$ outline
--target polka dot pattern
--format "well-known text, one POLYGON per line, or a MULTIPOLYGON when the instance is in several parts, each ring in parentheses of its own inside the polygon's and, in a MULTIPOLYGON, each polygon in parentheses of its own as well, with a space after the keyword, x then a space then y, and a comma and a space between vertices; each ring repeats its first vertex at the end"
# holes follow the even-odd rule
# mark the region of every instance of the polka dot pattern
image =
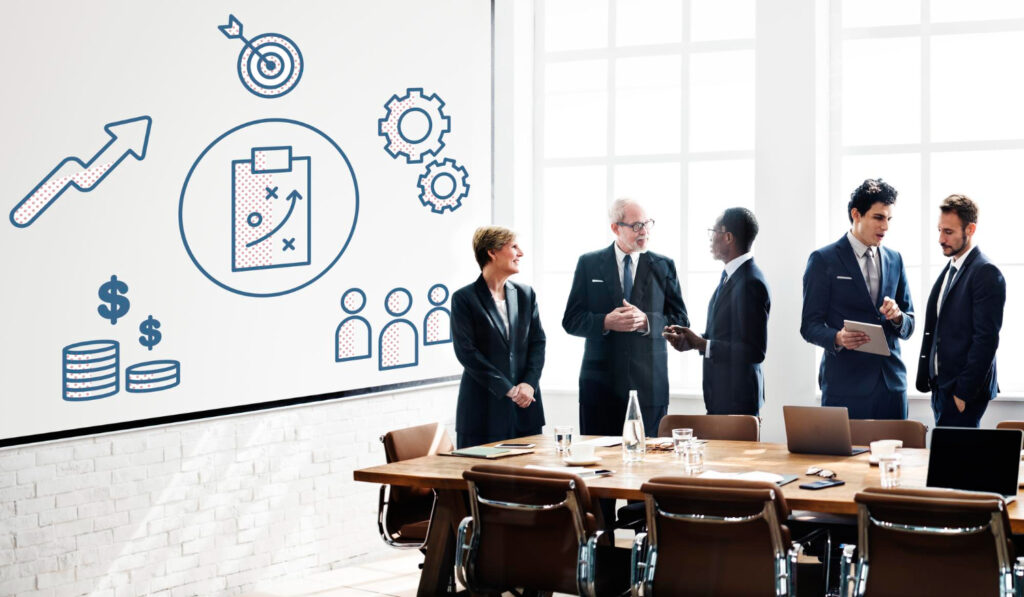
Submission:
POLYGON ((70 183, 83 191, 89 191, 99 181, 112 166, 114 162, 107 162, 102 164, 95 164, 89 168, 73 173, 52 178, 40 187, 14 212, 13 217, 14 222, 20 225, 25 225, 30 221, 59 193, 70 183))
POLYGON ((273 237, 251 246, 246 245, 268 234, 276 225, 276 211, 271 203, 277 200, 267 198, 266 188, 276 186, 273 173, 254 173, 253 169, 258 170, 266 167, 265 153, 257 152, 255 158, 255 168, 251 167, 252 162, 245 161, 234 163, 235 199, 234 212, 233 216, 235 220, 234 265, 236 269, 252 269, 273 265, 273 237), (250 216, 253 212, 262 215, 257 226, 250 225, 250 216))

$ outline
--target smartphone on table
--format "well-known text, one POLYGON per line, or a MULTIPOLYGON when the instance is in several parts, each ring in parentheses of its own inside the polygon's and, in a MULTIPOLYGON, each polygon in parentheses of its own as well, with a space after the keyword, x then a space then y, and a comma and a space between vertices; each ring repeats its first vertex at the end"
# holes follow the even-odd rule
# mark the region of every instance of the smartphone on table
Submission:
POLYGON ((818 490, 830 487, 844 485, 845 481, 833 479, 829 480, 821 480, 799 485, 799 488, 810 490, 818 490))

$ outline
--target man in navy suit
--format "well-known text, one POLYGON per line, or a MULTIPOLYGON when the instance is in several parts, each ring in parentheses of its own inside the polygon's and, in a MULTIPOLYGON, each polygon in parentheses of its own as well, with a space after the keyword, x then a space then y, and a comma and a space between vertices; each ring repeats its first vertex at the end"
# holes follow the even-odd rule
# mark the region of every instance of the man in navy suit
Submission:
POLYGON ((925 333, 922 344, 916 383, 918 390, 931 393, 933 410, 937 426, 978 427, 989 401, 995 398, 998 392, 996 357, 1006 295, 1005 281, 999 269, 972 242, 977 224, 978 208, 970 198, 962 195, 950 195, 940 204, 939 242, 943 252, 950 260, 934 284, 927 303, 925 333))
POLYGON ((580 430, 582 434, 621 435, 630 390, 637 390, 646 433, 654 436, 668 405, 667 349, 661 330, 667 325, 689 325, 673 260, 647 250, 648 236, 654 223, 636 201, 618 198, 609 210, 610 228, 616 238, 610 247, 583 255, 579 258, 562 323, 566 332, 586 339, 579 381, 580 430))
POLYGON ((906 273, 900 253, 880 245, 888 229, 897 190, 880 179, 867 179, 853 192, 847 207, 852 226, 849 232, 835 242, 813 252, 809 257, 803 280, 803 302, 801 334, 805 340, 825 349, 818 373, 823 406, 846 406, 852 419, 905 419, 907 415, 906 369, 900 357, 899 339, 907 340, 914 331, 915 321, 906 273), (868 334, 845 328, 844 320, 881 325, 890 354, 884 356, 856 350, 869 340, 868 334))
POLYGON ((767 283, 761 271, 754 262, 751 247, 759 229, 756 217, 747 208, 727 208, 709 231, 712 257, 725 263, 721 280, 709 303, 706 332, 701 337, 687 327, 667 326, 663 334, 677 350, 697 349, 703 356, 703 390, 707 414, 744 414, 757 416, 764 399, 764 384, 761 364, 765 359, 767 340, 767 324, 770 308, 770 297, 767 283))

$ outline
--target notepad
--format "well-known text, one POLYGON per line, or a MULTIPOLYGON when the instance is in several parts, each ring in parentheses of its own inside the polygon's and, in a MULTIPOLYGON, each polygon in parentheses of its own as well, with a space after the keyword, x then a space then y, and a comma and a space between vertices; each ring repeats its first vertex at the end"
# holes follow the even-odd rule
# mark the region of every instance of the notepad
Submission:
POLYGON ((560 472, 574 474, 581 477, 607 476, 612 475, 615 471, 604 469, 596 469, 577 466, 554 466, 532 465, 528 465, 523 468, 560 472))
POLYGON ((489 459, 495 459, 532 453, 532 449, 511 449, 488 447, 481 446, 475 447, 464 448, 445 453, 441 453, 441 455, 489 459))
POLYGON ((799 475, 782 475, 774 473, 762 471, 749 471, 741 473, 722 472, 711 470, 707 470, 698 477, 709 479, 731 479, 751 481, 762 481, 771 482, 781 486, 791 482, 797 479, 799 475))

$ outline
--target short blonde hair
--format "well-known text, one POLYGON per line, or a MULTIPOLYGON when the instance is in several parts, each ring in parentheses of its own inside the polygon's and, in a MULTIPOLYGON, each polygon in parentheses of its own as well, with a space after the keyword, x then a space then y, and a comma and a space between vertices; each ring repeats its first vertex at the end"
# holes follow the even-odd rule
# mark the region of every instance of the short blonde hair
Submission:
POLYGON ((499 226, 484 226, 476 229, 473 236, 473 247, 476 260, 481 270, 492 260, 487 251, 498 251, 508 243, 513 241, 517 238, 514 232, 506 228, 499 226))

